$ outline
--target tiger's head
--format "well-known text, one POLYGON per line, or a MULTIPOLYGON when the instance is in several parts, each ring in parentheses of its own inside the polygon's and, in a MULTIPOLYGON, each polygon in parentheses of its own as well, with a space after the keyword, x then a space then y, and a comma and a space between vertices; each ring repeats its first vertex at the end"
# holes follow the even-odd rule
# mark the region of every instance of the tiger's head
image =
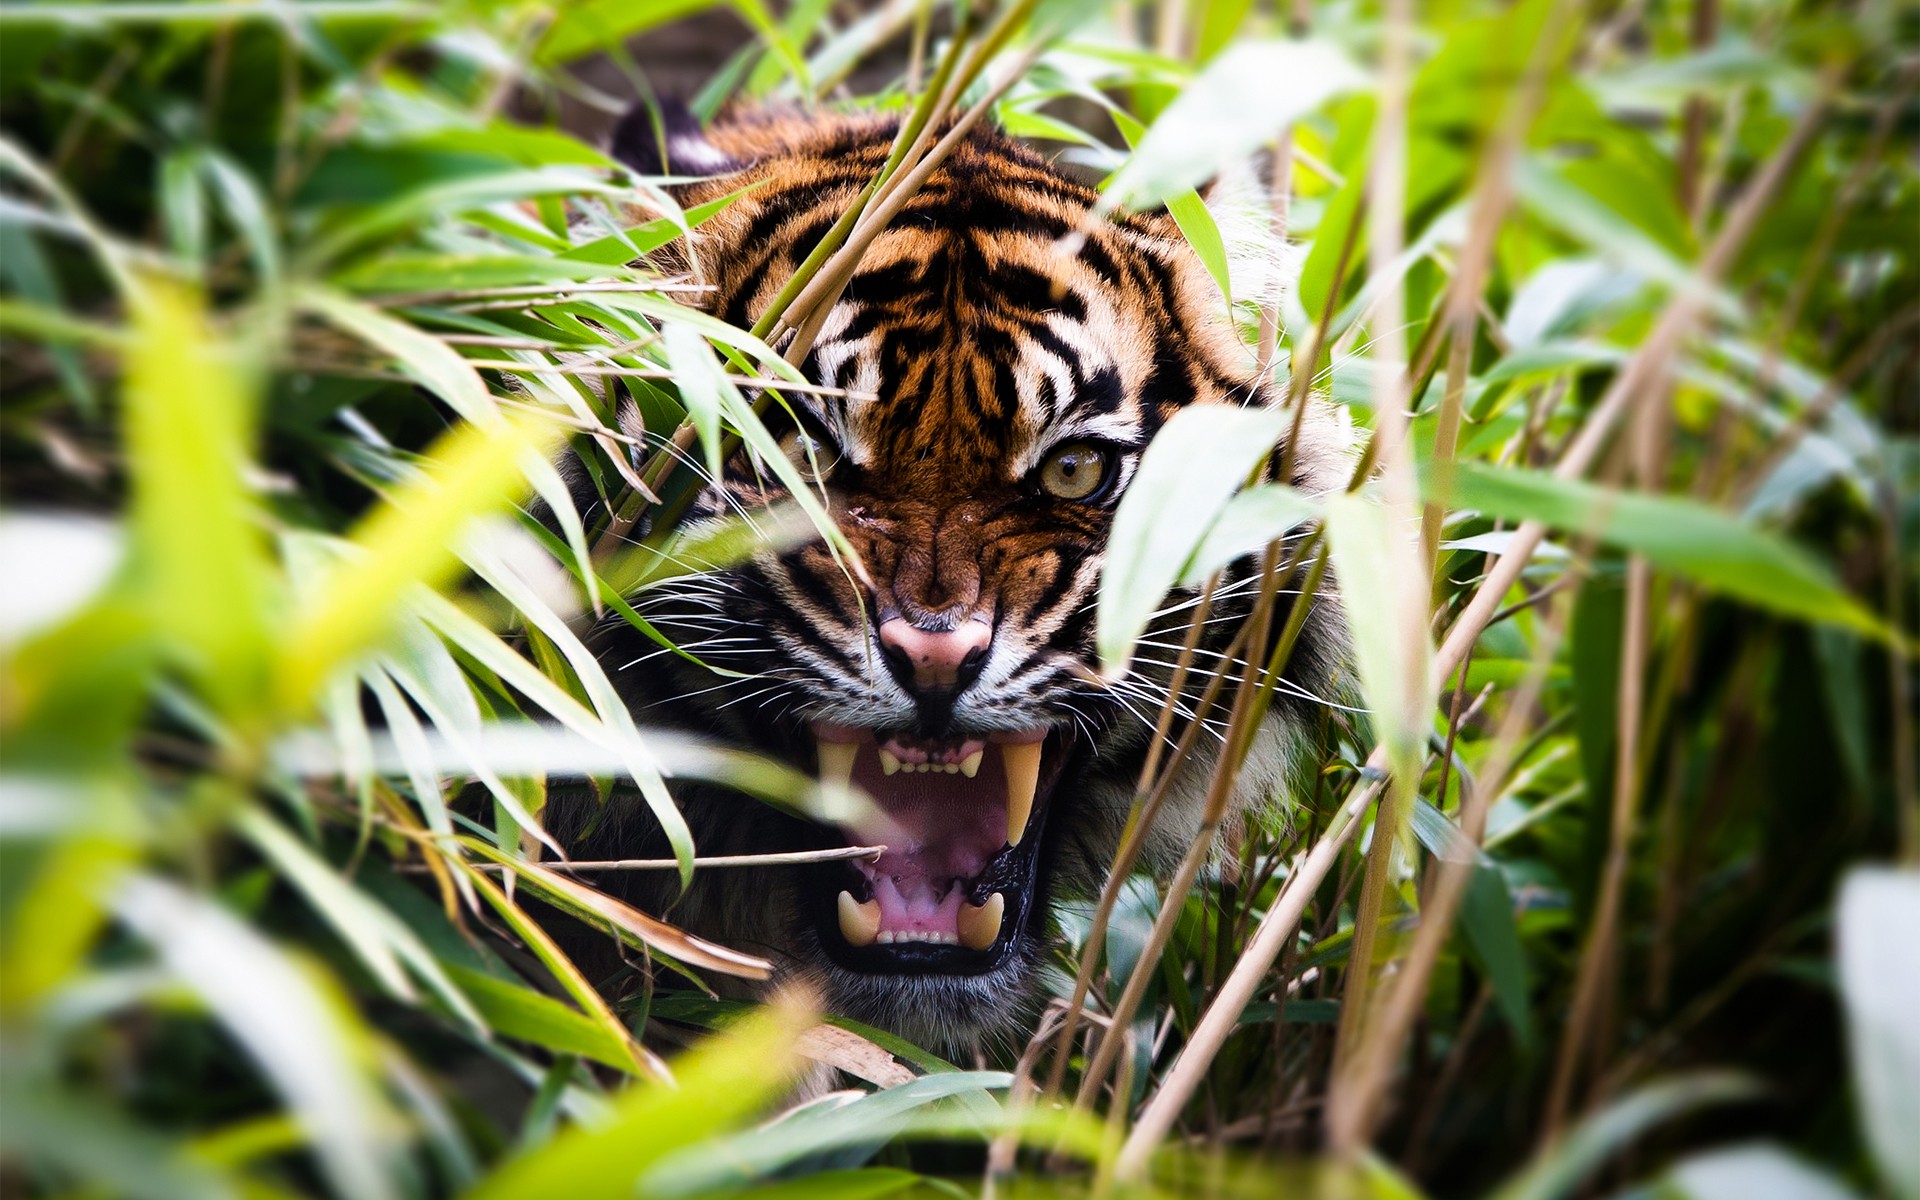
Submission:
MULTIPOLYGON (((808 378, 846 394, 793 395, 794 417, 774 416, 784 452, 820 485, 851 556, 817 540, 645 594, 642 612, 691 656, 735 674, 717 678, 614 621, 600 631, 603 657, 641 715, 747 744, 872 796, 871 812, 840 827, 816 825, 719 792, 683 801, 703 854, 884 844, 881 856, 740 874, 704 872, 675 915, 693 927, 815 977, 839 1011, 933 1045, 951 1046, 1014 1026, 1030 1012, 1052 897, 1096 887, 1115 846, 1175 654, 1143 650, 1126 680, 1102 681, 1093 650, 1094 606, 1107 534, 1145 445, 1183 405, 1264 402, 1251 355, 1230 326, 1221 294, 1169 217, 1129 215, 1088 223, 1097 194, 999 134, 979 131, 960 144, 868 251, 801 366, 808 378)), ((753 185, 695 235, 685 266, 711 287, 713 313, 748 327, 885 160, 897 126, 875 117, 750 115, 709 131, 675 125, 662 163, 649 122, 629 120, 614 149, 636 167, 715 176, 682 191, 688 206, 753 185)), ((743 452, 699 497, 696 518, 751 512, 783 495, 764 466, 743 452)), ((1281 704, 1240 785, 1261 802, 1282 787, 1297 710, 1281 704)), ((1346 470, 1345 450, 1316 411, 1293 458, 1298 486, 1323 491, 1346 470)), ((1318 604, 1292 671, 1311 693, 1337 642, 1337 605, 1318 604)), ((1209 751, 1202 747, 1194 787, 1174 790, 1154 843, 1176 853, 1194 829, 1209 751)), ((601 849, 629 857, 631 824, 600 822, 601 849)), ((1184 627, 1177 597, 1158 627, 1184 627)))

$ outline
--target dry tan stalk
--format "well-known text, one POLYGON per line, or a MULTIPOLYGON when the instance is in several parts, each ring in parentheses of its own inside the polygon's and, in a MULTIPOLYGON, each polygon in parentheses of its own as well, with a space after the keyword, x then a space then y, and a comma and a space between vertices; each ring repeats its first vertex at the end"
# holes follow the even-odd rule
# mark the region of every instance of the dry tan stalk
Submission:
MULTIPOLYGON (((938 96, 923 95, 897 136, 886 163, 790 277, 754 324, 753 335, 771 342, 785 326, 782 322, 802 292, 813 284, 842 248, 841 240, 850 232, 878 189, 902 166, 906 153, 924 129, 933 123, 938 96)), ((659 490, 691 450, 698 435, 690 419, 676 428, 669 444, 656 453, 643 468, 644 481, 617 505, 591 550, 597 564, 619 551, 649 505, 660 506, 659 490)), ((942 59, 933 82, 942 91, 965 51, 969 21, 963 16, 952 45, 942 59)), ((672 526, 678 511, 663 511, 659 525, 672 526)), ((732 452, 734 439, 728 438, 721 447, 723 457, 732 452)), ((805 357, 787 347, 789 362, 805 357)))
MULTIPOLYGON (((1414 998, 1424 997, 1427 962, 1409 961, 1376 1013, 1365 1004, 1374 938, 1397 838, 1391 836, 1413 799, 1410 794, 1381 809, 1369 853, 1358 913, 1327 1118, 1329 1142, 1338 1151, 1354 1153, 1368 1140, 1388 1067, 1400 1049, 1414 998)), ((1534 118, 1569 5, 1561 3, 1550 12, 1529 57, 1527 70, 1507 105, 1485 156, 1467 238, 1448 288, 1445 316, 1450 346, 1446 392, 1439 415, 1433 460, 1444 478, 1455 451, 1477 317, 1497 235, 1512 199, 1511 180, 1518 154, 1534 118)), ((1430 584, 1437 557, 1443 507, 1429 502, 1422 511, 1423 582, 1430 584)), ((1416 941, 1414 953, 1438 957, 1437 938, 1450 922, 1450 909, 1446 921, 1422 921, 1427 947, 1416 941)), ((1399 314, 1382 299, 1390 320, 1399 314)), ((1408 789, 1417 789, 1418 780, 1403 781, 1408 789)), ((1444 681, 1429 677, 1429 690, 1444 681)))
MULTIPOLYGON (((1608 846, 1597 907, 1575 977, 1573 1004, 1568 1013, 1551 1083, 1540 1139, 1544 1147, 1556 1139, 1566 1116, 1582 1050, 1607 998, 1617 966, 1617 937, 1642 778, 1641 736, 1644 731, 1645 671, 1649 647, 1652 570, 1644 555, 1631 554, 1627 561, 1625 622, 1621 647, 1616 726, 1616 755, 1608 846)), ((1664 410, 1673 386, 1668 376, 1652 394, 1654 401, 1634 413, 1631 475, 1641 488, 1658 491, 1661 484, 1654 471, 1656 429, 1664 427, 1664 410)))
POLYGON ((434 303, 442 300, 467 301, 520 298, 564 298, 574 294, 617 293, 649 294, 712 290, 685 277, 667 277, 659 279, 620 281, 591 281, 489 288, 453 289, 368 296, 367 301, 384 306, 403 307, 434 303))
MULTIPOLYGON (((1269 235, 1275 247, 1284 247, 1289 232, 1294 143, 1293 126, 1289 125, 1281 133, 1275 144, 1269 182, 1269 235)), ((1260 311, 1255 373, 1263 385, 1270 384, 1273 365, 1277 353, 1280 328, 1279 297, 1277 290, 1260 311)))
MULTIPOLYGON (((694 868, 757 867, 860 859, 874 860, 887 849, 881 845, 867 845, 811 851, 696 857, 691 861, 694 868)), ((677 870, 679 865, 675 859, 626 859, 620 860, 555 862, 548 865, 553 869, 570 872, 599 871, 677 870)))
MULTIPOLYGON (((1031 1108, 1040 1091, 1034 1081, 1038 1060, 1054 1030, 1063 1018, 1065 1009, 1056 1001, 1048 1007, 1034 1035, 1016 1063, 1006 1105, 1012 1127, 996 1136, 990 1144, 982 1179, 982 1200, 994 1200, 999 1182, 1011 1176, 1014 1170, 1020 1139, 1017 1118, 1031 1108)), ((1097 1022, 1105 1019, 1095 1014, 1091 1018, 1097 1022)))
POLYGON ((887 192, 885 200, 877 202, 862 217, 842 249, 796 299, 790 311, 806 312, 792 344, 784 351, 790 361, 800 362, 811 348, 837 300, 851 280, 865 252, 958 145, 1014 82, 1023 76, 1045 47, 1037 43, 1023 54, 1006 76, 981 99, 887 192))
MULTIPOLYGON (((586 366, 563 363, 526 362, 515 360, 494 360, 468 359, 469 365, 478 368, 525 374, 653 379, 672 379, 674 373, 665 369, 586 366)), ((739 387, 837 397, 852 400, 870 400, 878 398, 872 393, 818 384, 798 383, 782 379, 742 376, 729 376, 730 381, 739 387)))
MULTIPOLYGON (((1035 6, 1038 0, 1022 0, 998 18, 977 45, 970 47, 957 37, 937 70, 934 86, 901 129, 887 164, 866 193, 843 218, 854 222, 845 239, 797 293, 788 298, 785 288, 756 328, 772 315, 778 318, 764 333, 771 340, 787 329, 797 330, 796 342, 785 350, 790 362, 800 362, 813 344, 806 327, 813 326, 813 337, 871 243, 952 148, 951 133, 929 152, 926 144, 962 94, 1035 6)), ((1029 66, 1045 46, 1037 42, 1012 73, 961 121, 970 127, 1029 66)))
MULTIPOLYGON (((1137 783, 1134 804, 1097 904, 1082 951, 1073 994, 1058 1035, 1044 1094, 1056 1095, 1062 1088, 1077 1017, 1082 1013, 1118 898, 1177 775, 1204 731, 1206 718, 1213 711, 1227 676, 1224 671, 1213 672, 1175 750, 1156 778, 1144 769, 1137 783)), ((1224 658, 1229 661, 1241 654, 1247 637, 1244 627, 1227 648, 1224 658)), ((1200 609, 1189 626, 1189 646, 1195 643, 1205 621, 1200 609)), ((1172 715, 1172 707, 1163 707, 1163 718, 1172 715)), ((1170 721, 1161 726, 1170 730, 1170 721)))
MULTIPOLYGON (((1396 666, 1407 682, 1402 702, 1407 707, 1386 720, 1387 728, 1408 731, 1423 727, 1434 689, 1429 683, 1427 618, 1429 589, 1417 548, 1403 534, 1419 527, 1418 491, 1408 437, 1404 288, 1394 265, 1402 253, 1407 170, 1412 21, 1411 0, 1388 0, 1383 13, 1384 33, 1367 202, 1369 268, 1381 284, 1374 310, 1374 428, 1371 447, 1379 466, 1379 491, 1389 528, 1403 532, 1389 545, 1387 567, 1394 592, 1379 599, 1404 626, 1400 640, 1406 657, 1396 666)), ((1374 946, 1392 862, 1398 851, 1399 827, 1417 797, 1417 750, 1403 746, 1389 754, 1390 786, 1376 818, 1357 910, 1336 1041, 1334 1100, 1340 1095, 1339 1083, 1367 1015, 1374 946)), ((1336 1152, 1358 1148, 1343 1135, 1350 1131, 1330 1113, 1329 1138, 1336 1152)))
MULTIPOLYGON (((1744 192, 1700 264, 1696 285, 1677 294, 1640 348, 1617 375, 1561 457, 1553 472, 1555 478, 1570 479, 1584 475, 1607 445, 1617 422, 1679 351, 1681 343, 1706 309, 1708 293, 1725 274, 1771 199, 1825 117, 1832 82, 1808 108, 1785 143, 1774 153, 1744 192)), ((1439 680, 1449 676, 1532 557, 1546 531, 1543 522, 1529 521, 1520 524, 1507 548, 1456 621, 1435 656, 1434 671, 1439 680)))

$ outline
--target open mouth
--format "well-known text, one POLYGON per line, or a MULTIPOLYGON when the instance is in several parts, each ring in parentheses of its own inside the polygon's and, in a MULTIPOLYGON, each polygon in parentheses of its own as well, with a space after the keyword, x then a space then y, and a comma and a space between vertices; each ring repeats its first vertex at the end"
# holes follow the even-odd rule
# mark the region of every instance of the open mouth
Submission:
POLYGON ((871 812, 839 829, 850 845, 884 845, 888 849, 875 860, 821 864, 816 915, 822 945, 838 964, 863 972, 971 974, 992 970, 1012 952, 1022 928, 1038 919, 1037 869, 1048 800, 1067 757, 1065 730, 1047 727, 931 741, 883 730, 814 723, 820 779, 856 786, 875 801, 871 812))

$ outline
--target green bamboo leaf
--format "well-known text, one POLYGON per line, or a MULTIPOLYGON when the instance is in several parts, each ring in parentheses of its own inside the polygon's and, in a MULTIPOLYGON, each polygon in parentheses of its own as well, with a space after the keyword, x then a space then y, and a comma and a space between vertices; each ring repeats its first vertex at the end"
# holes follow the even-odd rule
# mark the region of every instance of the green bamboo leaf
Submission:
POLYGON ((1145 133, 1133 155, 1108 182, 1102 205, 1137 207, 1161 202, 1214 176, 1222 163, 1244 159, 1292 123, 1316 111, 1334 97, 1364 86, 1367 75, 1337 46, 1325 41, 1246 41, 1220 54, 1182 91, 1145 133))
POLYGON ((275 690, 283 709, 300 712, 319 695, 322 683, 338 666, 368 649, 391 629, 400 599, 419 585, 431 586, 450 576, 460 563, 455 552, 457 536, 476 516, 507 506, 522 486, 522 462, 527 453, 545 455, 558 440, 556 427, 500 419, 489 426, 463 425, 443 436, 428 456, 437 466, 401 488, 363 520, 353 536, 354 555, 328 579, 323 590, 303 600, 282 639, 275 690))
POLYGON ((580 167, 562 166, 535 170, 517 170, 462 177, 404 191, 396 197, 353 216, 312 240, 301 256, 307 264, 319 265, 335 261, 364 243, 399 231, 426 219, 486 208, 503 203, 550 196, 599 195, 617 200, 627 191, 580 167))
POLYGON ((781 1089, 799 1060, 794 1044, 813 1018, 795 1005, 776 1005, 740 1022, 688 1052, 673 1064, 674 1087, 657 1084, 637 1086, 618 1098, 603 1121, 566 1130, 544 1146, 508 1162, 467 1195, 467 1200, 513 1200, 532 1195, 564 1195, 573 1200, 624 1200, 637 1194, 637 1181, 656 1162, 674 1150, 699 1143, 750 1118, 781 1089))
POLYGON ((614 263, 536 255, 487 255, 398 254, 353 262, 332 279, 337 286, 365 294, 453 291, 553 284, 558 292, 567 282, 636 277, 620 265, 633 256, 629 255, 614 263))
POLYGON ((552 22, 534 51, 535 63, 544 66, 566 62, 618 46, 640 32, 721 4, 722 0, 586 0, 566 6, 552 22))
POLYGON ((1688 498, 1621 491, 1583 482, 1562 480, 1536 472, 1464 462, 1456 465, 1451 493, 1443 492, 1429 473, 1425 490, 1430 501, 1470 508, 1511 520, 1534 519, 1569 532, 1592 536, 1694 580, 1711 589, 1783 616, 1851 629, 1886 641, 1896 638, 1883 622, 1839 586, 1826 566, 1794 543, 1688 498))
POLYGON ((911 1118, 932 1105, 970 1095, 994 1105, 990 1123, 1002 1115, 987 1093, 1011 1086, 1012 1075, 997 1071, 962 1071, 928 1075, 840 1104, 810 1108, 788 1116, 771 1127, 742 1132, 721 1140, 682 1147, 642 1175, 640 1193, 663 1200, 690 1200, 694 1197, 730 1191, 773 1176, 801 1159, 837 1148, 859 1147, 875 1153, 884 1142, 908 1129, 911 1118))
POLYGON ((241 1191, 211 1165, 181 1153, 178 1141, 158 1130, 134 1123, 123 1110, 101 1105, 11 1076, 0 1088, 0 1155, 15 1163, 32 1164, 34 1175, 46 1174, 69 1181, 82 1181, 102 1195, 122 1196, 130 1200, 237 1200, 241 1191))
POLYGON ((661 217, 596 240, 578 245, 560 255, 560 259, 612 265, 624 264, 668 244, 729 207, 750 189, 744 188, 684 211, 681 221, 670 217, 661 217))
POLYGON ((641 737, 626 701, 608 678, 600 662, 563 619, 507 563, 482 546, 472 546, 464 554, 469 564, 505 597, 528 623, 539 629, 562 654, 583 689, 600 722, 615 735, 628 770, 653 814, 667 831, 680 865, 681 886, 691 883, 693 848, 690 832, 666 787, 659 765, 641 737))
POLYGON ((626 1072, 634 1066, 628 1045, 609 1036, 601 1025, 572 1008, 531 988, 453 963, 442 963, 441 968, 458 987, 466 1000, 495 1034, 538 1045, 557 1054, 574 1054, 626 1072))
POLYGON ((686 406, 689 420, 697 432, 709 479, 720 479, 723 470, 721 441, 723 409, 721 373, 713 362, 713 352, 705 338, 690 325, 672 321, 664 327, 665 348, 682 401, 686 406))
POLYGON ((1407 781, 1416 780, 1427 730, 1428 691, 1427 666, 1432 654, 1424 619, 1408 619, 1409 612, 1425 613, 1426 584, 1412 540, 1419 530, 1394 527, 1386 508, 1369 497, 1344 493, 1326 502, 1326 521, 1335 571, 1344 594, 1368 600, 1345 606, 1360 683, 1380 741, 1388 748, 1395 773, 1407 781))
POLYGON ((1520 939, 1511 895, 1497 865, 1478 847, 1470 845, 1453 821, 1423 798, 1417 799, 1410 822, 1417 838, 1436 858, 1454 860, 1469 858, 1473 865, 1457 918, 1476 963, 1494 989, 1494 997, 1523 1051, 1532 1049, 1530 990, 1525 952, 1520 939))
MULTIPOLYGON (((15 1019, 31 1011, 72 977, 95 945, 107 916, 102 901, 118 879, 137 864, 140 848, 129 808, 117 795, 120 785, 97 783, 70 788, 37 787, 17 779, 0 784, 0 801, 10 808, 17 823, 21 813, 38 807, 58 812, 65 826, 33 831, 49 838, 42 852, 30 858, 23 853, 9 869, 11 894, 5 914, 4 938, 0 938, 0 1011, 15 1019)), ((19 840, 29 831, 16 824, 7 832, 19 840)))
POLYGON ((1656 1194, 1676 1200, 1860 1200, 1859 1196, 1836 1177, 1779 1146, 1761 1143, 1705 1152, 1688 1157, 1670 1168, 1656 1194))
MULTIPOLYGON (((604 1047, 619 1046, 625 1050, 625 1056, 617 1065, 624 1071, 661 1078, 666 1076, 666 1065, 631 1036, 597 991, 541 924, 530 917, 483 871, 465 860, 449 860, 495 913, 507 924, 575 1002, 604 1039, 604 1047)), ((497 1182, 501 1173, 489 1178, 497 1182)))
MULTIPOLYGON (((659 785, 660 771, 651 753, 629 723, 609 726, 519 654, 458 607, 432 592, 420 592, 413 597, 419 613, 427 622, 567 728, 618 755, 668 837, 680 866, 683 885, 690 877, 694 845, 686 821, 659 785)), ((538 825, 529 820, 522 823, 544 839, 538 825)), ((468 761, 484 766, 484 758, 476 753, 468 761)))
POLYGON ((204 271, 207 254, 208 222, 205 197, 202 187, 195 153, 176 149, 159 160, 156 196, 171 252, 199 277, 204 271))
MULTIPOLYGON (((1227 249, 1213 214, 1196 190, 1186 189, 1170 196, 1166 201, 1169 214, 1216 284, 1229 307, 1233 301, 1227 249)), ((1139 121, 1116 107, 1109 107, 1108 111, 1131 148, 1137 146, 1146 129, 1139 121)))
POLYGON ((1284 484, 1260 484, 1232 496, 1183 567, 1179 582, 1183 586, 1197 586, 1215 571, 1265 546, 1318 515, 1319 504, 1284 484))
MULTIPOLYGON (((1692 266, 1649 231, 1684 223, 1670 212, 1671 204, 1665 191, 1640 184, 1621 186, 1604 201, 1570 177, 1571 167, 1556 167, 1543 159, 1529 158, 1521 162, 1516 177, 1519 194, 1530 214, 1608 258, 1676 291, 1692 290, 1700 284, 1692 266), (1638 223, 1612 202, 1625 198, 1631 201, 1638 223)), ((1737 316, 1739 306, 1722 292, 1712 299, 1718 311, 1737 316)))
POLYGON ((846 1170, 828 1170, 766 1184, 738 1193, 738 1200, 881 1200, 916 1187, 932 1190, 926 1178, 913 1172, 891 1167, 866 1167, 846 1170))
POLYGON ((492 424, 499 419, 497 404, 477 370, 445 342, 374 307, 327 290, 311 287, 300 290, 296 301, 343 331, 390 355, 405 372, 442 399, 466 420, 479 424, 492 424))
POLYGON ((398 1123, 382 1098, 373 1067, 371 1036, 348 1005, 313 968, 294 959, 219 906, 158 877, 143 875, 125 881, 113 902, 120 921, 155 948, 170 971, 195 992, 254 1061, 308 1131, 326 1176, 340 1195, 375 1200, 394 1195, 389 1173, 398 1123))
POLYGON ((1288 415, 1280 410, 1207 405, 1186 408, 1169 419, 1146 449, 1116 513, 1108 545, 1096 619, 1096 641, 1103 671, 1113 678, 1124 672, 1137 640, 1228 501, 1288 427, 1288 415))
POLYGON ((135 568, 144 585, 147 612, 218 710, 248 725, 258 719, 269 645, 266 611, 269 563, 243 472, 253 457, 255 406, 231 347, 218 345, 205 324, 196 298, 156 280, 148 285, 135 309, 138 336, 130 356, 126 400, 126 436, 134 487, 131 525, 135 568))
POLYGON ((1582 1181, 1644 1133, 1665 1122, 1702 1107, 1751 1100, 1761 1094, 1757 1085, 1746 1077, 1723 1072, 1701 1072, 1649 1085, 1618 1099, 1583 1120, 1566 1135, 1537 1154, 1529 1165, 1494 1194, 1493 1200, 1560 1200, 1573 1194, 1582 1181))
POLYGON ((199 153, 197 164, 208 188, 220 201, 228 220, 240 235, 253 261, 260 287, 269 292, 279 289, 282 275, 282 253, 268 203, 252 176, 230 157, 213 148, 199 153))
POLYGON ((353 949, 368 968, 395 997, 414 1002, 418 997, 405 972, 411 969, 448 1007, 452 1013, 477 1031, 485 1030, 480 1015, 469 1005, 429 951, 397 917, 334 870, 312 850, 257 808, 241 813, 236 823, 245 836, 280 868, 282 876, 295 885, 353 949))

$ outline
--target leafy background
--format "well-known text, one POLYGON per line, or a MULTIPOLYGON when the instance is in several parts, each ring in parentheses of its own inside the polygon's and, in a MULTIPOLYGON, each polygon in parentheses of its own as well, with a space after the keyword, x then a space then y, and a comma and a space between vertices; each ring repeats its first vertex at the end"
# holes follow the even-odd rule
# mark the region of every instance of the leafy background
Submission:
MULTIPOLYGON (((1920 846, 1913 725, 1920 325, 1915 18, 1892 3, 1735 3, 1157 4, 624 0, 542 3, 152 2, 0 7, 1 456, 0 1183, 10 1195, 261 1196, 1185 1193, 1920 1195, 1920 846), (755 1010, 704 990, 765 965, 608 900, 542 840, 547 783, 582 774, 643 793, 690 871, 696 858, 673 806, 674 779, 711 778, 814 812, 841 801, 785 770, 636 726, 579 634, 696 559, 721 563, 753 546, 745 528, 690 544, 673 519, 697 473, 678 463, 767 442, 761 417, 797 379, 769 336, 708 321, 646 257, 702 219, 605 158, 596 137, 632 98, 667 92, 710 114, 730 100, 895 110, 936 133, 965 112, 1035 140, 1127 205, 1170 207, 1291 403, 1318 389, 1349 415, 1366 452, 1350 498, 1208 486, 1252 472, 1290 412, 1187 416, 1154 447, 1123 510, 1100 606, 1106 656, 1181 654, 1133 639, 1176 579, 1200 585, 1237 554, 1272 556, 1251 638, 1288 645, 1271 593, 1312 588, 1332 561, 1355 625, 1358 710, 1324 708, 1324 753, 1276 822, 1210 829, 1170 882, 1130 874, 1062 915, 1056 1003, 1017 1058, 952 1065, 876 1031, 820 1022, 803 992, 755 1010), (1241 161, 1266 170, 1273 200, 1252 225, 1278 286, 1233 277, 1243 227, 1218 225, 1193 190, 1241 161), (529 899, 607 928, 630 956, 619 978, 587 978, 530 913, 529 899), (571 442, 607 502, 575 510, 549 463, 571 442), (824 1062, 846 1087, 796 1105, 787 1081, 824 1062), (648 431, 636 443, 611 420, 610 390, 633 397, 648 431)), ((1189 660, 1215 687, 1210 725, 1168 716, 1174 743, 1218 738, 1229 771, 1274 677, 1238 660, 1189 660)), ((895 178, 938 146, 903 139, 895 178)))

